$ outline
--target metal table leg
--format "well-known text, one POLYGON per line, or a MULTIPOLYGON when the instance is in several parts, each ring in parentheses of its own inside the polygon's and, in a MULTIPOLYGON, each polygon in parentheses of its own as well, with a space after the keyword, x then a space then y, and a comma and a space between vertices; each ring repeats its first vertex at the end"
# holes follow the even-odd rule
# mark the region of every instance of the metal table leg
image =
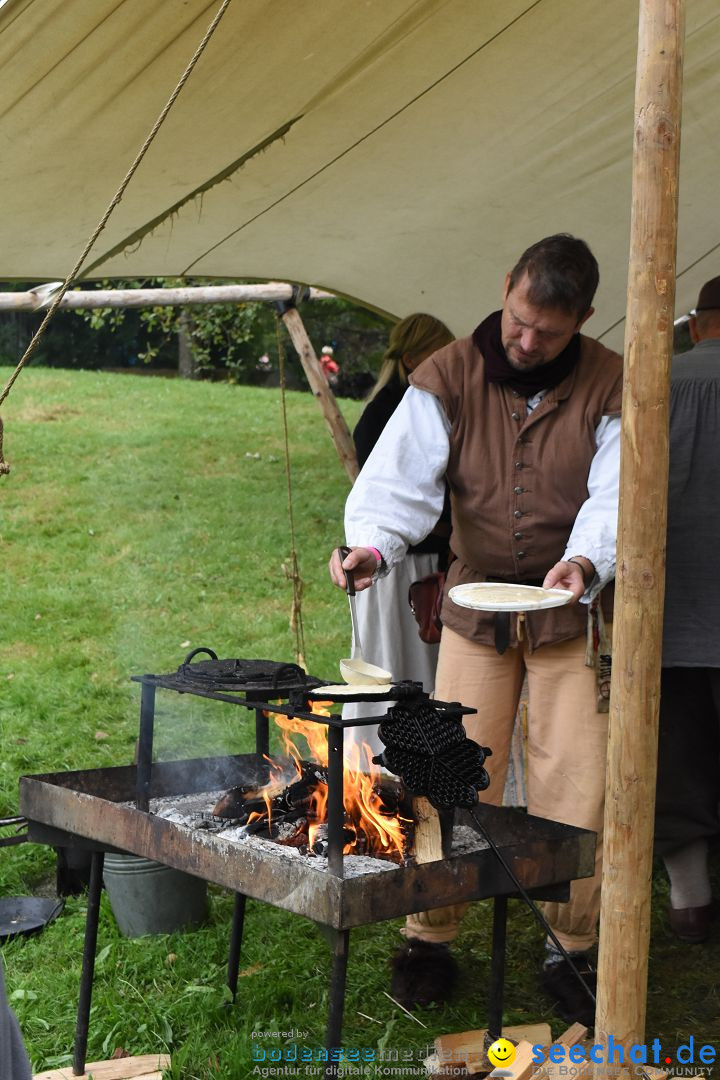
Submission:
POLYGON ((236 999, 240 956, 243 934, 246 899, 245 894, 236 892, 231 933, 228 961, 228 975, 227 984, 230 990, 233 1004, 236 999))
POLYGON ((147 812, 149 808, 149 798, 151 782, 156 686, 144 682, 142 686, 136 774, 136 809, 147 812))
POLYGON ((344 874, 343 847, 344 817, 343 767, 344 763, 344 734, 342 728, 328 726, 328 795, 327 808, 328 838, 328 871, 335 876, 342 878, 344 874))
MULTIPOLYGON (((332 1048, 340 1047, 341 1043, 350 934, 350 930, 332 931, 332 966, 329 993, 329 1004, 326 1037, 326 1048, 329 1054, 332 1048)), ((325 1073, 325 1080, 335 1080, 341 1063, 328 1061, 325 1073)))
POLYGON ((496 1039, 502 1035, 503 996, 504 986, 507 910, 507 896, 498 896, 494 898, 493 919, 491 973, 490 984, 490 996, 488 1014, 488 1032, 496 1039))
POLYGON ((84 1075, 86 1058, 95 961, 104 857, 104 852, 92 852, 90 880, 79 998, 78 1004, 73 1062, 73 1075, 80 1076, 84 1075))

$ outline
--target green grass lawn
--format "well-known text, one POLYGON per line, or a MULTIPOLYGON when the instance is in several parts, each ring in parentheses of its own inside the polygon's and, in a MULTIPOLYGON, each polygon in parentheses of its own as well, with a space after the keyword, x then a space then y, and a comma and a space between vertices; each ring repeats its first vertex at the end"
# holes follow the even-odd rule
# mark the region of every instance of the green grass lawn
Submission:
MULTIPOLYGON (((98 373, 32 369, 24 372, 3 411, 11 476, 0 481, 0 816, 16 812, 19 775, 130 763, 137 731, 140 692, 130 675, 174 670, 191 647, 210 646, 220 655, 295 660, 289 617, 293 591, 286 572, 290 551, 282 420, 279 391, 98 373)), ((253 1075, 253 1041, 269 1052, 283 1040, 253 1038, 253 1031, 307 1031, 306 1045, 323 1046, 327 1007, 329 950, 312 922, 260 903, 248 903, 238 1002, 228 1009, 224 981, 232 897, 213 888, 211 923, 197 932, 131 941, 121 937, 103 897, 88 1060, 107 1058, 118 1045, 133 1053, 172 1052, 172 1077, 187 1080, 240 1080, 253 1075)), ((298 557, 302 577, 306 659, 311 673, 335 681, 338 657, 346 655, 350 632, 346 601, 330 584, 325 567, 330 550, 342 539, 342 508, 349 487, 311 394, 288 395, 298 557)), ((346 1046, 403 1051, 415 1060, 437 1034, 485 1025, 490 947, 490 906, 478 903, 466 920, 458 947, 463 983, 453 1004, 417 1014, 424 1028, 387 1000, 387 959, 398 941, 398 922, 361 928, 352 934, 344 1033, 346 1046)), ((63 915, 38 937, 10 942, 3 949, 9 990, 37 1071, 70 1063, 82 946, 84 900, 69 900, 63 915)), ((647 1034, 670 1051, 693 1035, 696 1043, 720 1043, 720 936, 704 947, 681 947, 668 933, 664 913, 668 889, 660 872, 655 880, 647 1034)), ((158 696, 157 751, 164 758, 246 751, 253 737, 245 710, 162 693, 158 696)), ((505 1019, 509 1024, 549 1019, 556 1034, 563 1030, 536 986, 542 937, 526 910, 512 903, 505 1019)), ((0 850, 0 897, 31 892, 54 871, 51 851, 27 844, 0 850)), ((352 427, 361 403, 341 403, 352 427)))

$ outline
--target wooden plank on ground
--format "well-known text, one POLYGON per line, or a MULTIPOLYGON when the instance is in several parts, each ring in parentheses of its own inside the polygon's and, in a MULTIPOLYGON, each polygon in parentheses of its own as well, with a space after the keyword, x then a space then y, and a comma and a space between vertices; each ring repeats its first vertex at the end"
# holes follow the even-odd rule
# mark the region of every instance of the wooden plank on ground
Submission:
POLYGON ((572 1046, 582 1042, 587 1037, 587 1027, 576 1021, 554 1041, 565 1046, 572 1046))
POLYGON ((150 1054, 98 1062, 87 1063, 82 1077, 75 1077, 71 1066, 51 1070, 35 1075, 34 1080, 162 1080, 162 1072, 170 1067, 171 1060, 169 1055, 161 1054, 150 1054))
MULTIPOLYGON (((440 1061, 475 1061, 484 1058, 486 1029, 479 1029, 439 1036, 435 1040, 435 1049, 440 1061)), ((533 1045, 547 1046, 552 1040, 551 1028, 546 1022, 537 1024, 510 1026, 503 1028, 502 1036, 516 1043, 526 1041, 533 1045)))
POLYGON ((516 1056, 512 1063, 506 1065, 502 1068, 493 1070, 488 1076, 488 1080, 494 1077, 506 1080, 528 1080, 533 1074, 537 1067, 534 1057, 533 1044, 527 1041, 520 1041, 516 1047, 516 1056))
MULTIPOLYGON (((535 1080, 560 1080, 560 1077, 567 1077, 569 1068, 573 1069, 573 1080, 592 1080, 594 1064, 587 1058, 580 1062, 573 1062, 568 1055, 572 1044, 564 1044, 557 1042, 552 1045, 562 1047, 563 1053, 562 1059, 558 1061, 546 1060, 542 1065, 538 1065, 535 1080)), ((556 1049, 553 1056, 558 1057, 556 1049)))

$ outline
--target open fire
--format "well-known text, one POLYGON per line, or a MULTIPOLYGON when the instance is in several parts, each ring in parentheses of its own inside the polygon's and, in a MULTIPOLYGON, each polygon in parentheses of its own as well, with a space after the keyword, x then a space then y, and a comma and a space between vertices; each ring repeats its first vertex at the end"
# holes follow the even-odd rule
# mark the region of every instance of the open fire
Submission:
MULTIPOLYGON (((326 725, 270 712, 282 735, 287 761, 280 762, 266 755, 270 770, 269 782, 261 787, 242 786, 231 789, 214 806, 210 819, 245 826, 246 832, 269 838, 281 844, 307 850, 319 855, 327 855, 328 746, 326 725), (305 739, 310 759, 303 756, 296 741, 305 739)), ((406 857, 411 840, 413 822, 402 784, 383 774, 372 760, 373 752, 367 743, 348 747, 343 776, 343 854, 380 856, 399 863, 406 857)), ((313 702, 311 708, 315 715, 329 716, 332 702, 313 702)))

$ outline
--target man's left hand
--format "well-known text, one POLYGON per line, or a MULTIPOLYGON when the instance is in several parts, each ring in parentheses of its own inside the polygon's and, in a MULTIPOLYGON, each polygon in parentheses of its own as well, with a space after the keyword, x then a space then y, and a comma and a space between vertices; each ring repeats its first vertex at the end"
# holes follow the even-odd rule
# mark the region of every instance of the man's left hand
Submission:
POLYGON ((569 603, 577 603, 586 591, 586 580, 590 583, 595 575, 595 567, 589 559, 579 556, 573 556, 573 561, 561 561, 555 564, 547 574, 543 582, 543 588, 563 588, 573 592, 573 600, 569 603))

